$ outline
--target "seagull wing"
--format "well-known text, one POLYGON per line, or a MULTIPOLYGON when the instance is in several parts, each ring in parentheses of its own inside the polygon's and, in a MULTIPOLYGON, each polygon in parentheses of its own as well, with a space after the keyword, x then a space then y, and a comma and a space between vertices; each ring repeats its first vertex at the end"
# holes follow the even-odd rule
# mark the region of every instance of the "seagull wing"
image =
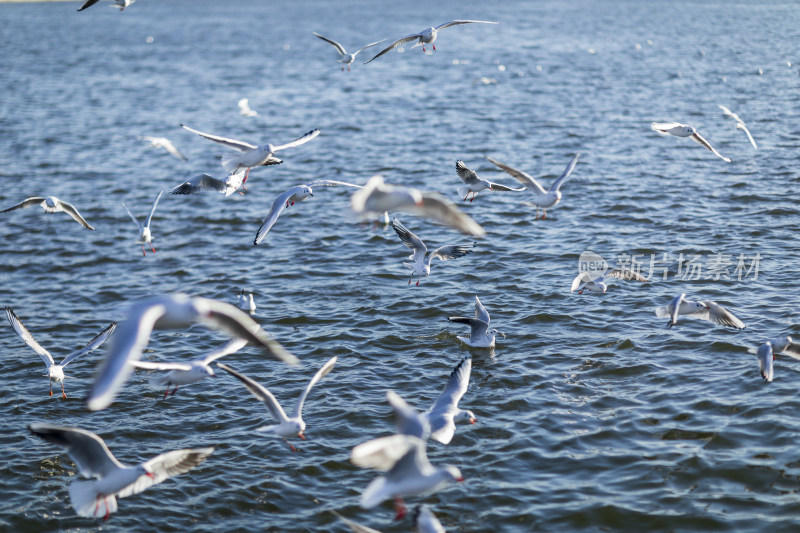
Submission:
POLYGON ((581 272, 574 278, 571 285, 570 292, 573 292, 579 288, 581 284, 591 280, 591 275, 587 272, 581 272))
POLYGON ((766 381, 771 382, 773 379, 774 368, 773 364, 774 356, 771 344, 768 342, 760 346, 757 351, 757 356, 759 364, 759 370, 761 375, 766 381))
POLYGON ((475 318, 476 318, 485 322, 488 323, 490 322, 490 316, 487 310, 482 304, 476 294, 475 301, 475 318))
POLYGON ((741 122, 737 123, 737 129, 742 129, 746 134, 753 147, 757 150, 758 148, 756 143, 751 134, 746 126, 743 122, 741 122))
POLYGON ((391 225, 396 232, 405 246, 412 250, 413 252, 409 259, 416 262, 424 258, 427 251, 427 247, 422 240, 404 226, 397 218, 392 218, 391 225))
POLYGON ((730 110, 730 109, 723 105, 718 105, 718 107, 722 110, 725 115, 730 117, 734 119, 737 123, 743 123, 742 119, 735 113, 730 110))
POLYGON ((170 190, 171 194, 186 195, 209 191, 215 191, 221 193, 225 193, 227 189, 225 182, 221 180, 204 173, 195 176, 170 190))
POLYGON ((242 152, 247 152, 256 149, 258 146, 241 141, 226 138, 201 132, 197 130, 188 127, 182 124, 179 125, 187 130, 197 134, 205 138, 242 152))
POLYGON ((466 234, 478 237, 484 236, 486 232, 481 226, 452 203, 437 193, 422 193, 422 201, 421 205, 410 206, 405 210, 436 221, 466 234))
POLYGON ((332 357, 319 369, 309 382, 301 394, 295 407, 291 417, 296 418, 301 417, 303 406, 306 399, 309 393, 314 386, 332 370, 337 360, 337 357, 332 357))
POLYGON ((525 187, 517 189, 504 185, 490 181, 489 183, 492 191, 511 192, 521 192, 527 189, 525 187))
POLYGON ((397 434, 389 436, 371 440, 358 445, 352 449, 350 461, 358 467, 371 468, 381 471, 389 471, 409 452, 417 446, 424 446, 424 442, 415 436, 397 434))
POLYGON ((473 23, 497 24, 498 22, 485 21, 473 20, 456 20, 447 22, 440 25, 435 28, 437 31, 451 26, 458 25, 473 23))
POLYGON ((662 134, 669 134, 669 130, 670 130, 676 127, 681 127, 685 125, 677 122, 663 123, 651 122, 651 128, 656 131, 662 134))
POLYGON ((407 42, 419 39, 421 35, 419 34, 412 34, 397 40, 367 61, 364 63, 366 64, 378 58, 392 50, 407 42))
POLYGON ((283 210, 285 209, 288 199, 296 193, 303 190, 302 186, 297 186, 291 188, 277 196, 273 202, 270 211, 264 219, 258 230, 255 238, 253 244, 258 245, 266 236, 276 222, 283 210))
POLYGON ((149 228, 150 227, 152 218, 157 206, 160 199, 164 191, 160 191, 153 204, 146 220, 145 228, 149 228))
POLYGON ((700 301, 701 304, 705 305, 709 308, 706 311, 705 309, 698 313, 693 313, 694 315, 717 324, 727 326, 734 327, 740 329, 745 329, 745 324, 738 318, 726 309, 715 302, 706 300, 707 301, 700 301))
POLYGON ((38 354, 39 354, 45 364, 48 368, 52 365, 55 364, 52 355, 38 343, 27 329, 21 322, 10 307, 5 307, 7 317, 12 327, 22 340, 38 354))
POLYGON ((59 200, 59 204, 60 204, 64 212, 68 214, 71 218, 80 224, 85 228, 91 230, 95 230, 95 228, 88 223, 81 215, 79 212, 73 205, 62 200, 59 200))
POLYGON ((100 1, 98 0, 86 0, 77 11, 81 11, 90 7, 100 1))
POLYGON ((430 430, 426 420, 394 391, 390 390, 386 392, 387 398, 395 414, 395 422, 397 433, 414 436, 426 440, 430 430))
POLYGON ((95 476, 102 477, 110 474, 123 466, 112 454, 102 439, 94 433, 82 429, 38 423, 28 425, 28 427, 32 434, 62 448, 77 465, 82 476, 88 478, 95 476))
POLYGON ((348 519, 337 512, 333 510, 329 510, 333 514, 348 526, 353 533, 382 533, 379 531, 348 519))
POLYGON ((171 477, 190 471, 200 464, 214 451, 214 447, 207 447, 203 448, 175 450, 161 454, 141 464, 150 475, 142 475, 131 484, 116 493, 117 497, 123 498, 141 492, 149 487, 160 483, 171 477))
POLYGON ((254 396, 265 404, 272 417, 279 422, 287 422, 288 418, 283 409, 272 393, 268 390, 250 378, 221 363, 217 363, 218 367, 228 372, 241 381, 250 392, 254 396))
POLYGON ((580 155, 578 151, 572 159, 568 164, 565 169, 562 173, 551 185, 549 191, 558 191, 563 182, 568 178, 574 169, 580 155))
POLYGON ((142 227, 139 221, 138 220, 131 212, 123 202, 122 205, 126 210, 130 217, 135 223, 141 232, 142 228, 142 227))
POLYGON ((243 348, 248 344, 248 341, 244 339, 232 339, 215 351, 205 356, 202 360, 203 363, 207 365, 220 358, 237 352, 243 348))
POLYGON ((456 167, 457 173, 461 180, 467 185, 477 185, 481 182, 476 173, 467 167, 461 160, 456 160, 456 167))
POLYGON ((185 162, 187 159, 174 145, 171 141, 165 138, 163 141, 163 147, 174 157, 185 162))
POLYGON ((344 47, 339 43, 329 38, 323 36, 314 32, 312 32, 315 36, 324 41, 334 46, 339 54, 340 55, 344 55, 347 53, 344 47))
POLYGON ((35 205, 41 204, 45 199, 44 197, 31 197, 24 200, 24 201, 9 208, 5 209, 0 212, 9 212, 17 209, 26 208, 35 205))
POLYGON ((623 280, 632 280, 642 282, 648 282, 647 278, 641 274, 629 269, 623 268, 615 268, 605 273, 604 277, 611 277, 623 280))
POLYGON ((471 371, 471 357, 465 357, 453 370, 443 391, 426 414, 431 426, 431 438, 447 445, 452 439, 455 432, 455 424, 453 420, 460 400, 467 390, 471 371))
POLYGON ((472 252, 476 243, 465 243, 467 244, 447 245, 443 246, 431 252, 428 261, 429 265, 433 258, 438 258, 443 261, 459 258, 472 252))
POLYGON ((361 189, 363 189, 363 186, 341 181, 331 180, 317 180, 304 184, 308 187, 312 189, 319 187, 324 187, 343 186, 361 189))
POLYGON ((358 55, 361 52, 366 49, 381 43, 385 41, 385 39, 380 41, 379 41, 368 44, 367 45, 362 47, 355 52, 353 54, 354 57, 358 55))
POLYGON ((727 162, 731 162, 731 159, 726 157, 722 155, 708 143, 708 141, 703 138, 699 133, 695 133, 691 135, 691 138, 709 150, 723 160, 727 162))
POLYGON ((312 140, 318 136, 320 132, 317 128, 308 132, 302 136, 290 142, 285 144, 272 147, 272 153, 289 148, 296 147, 306 143, 312 140))
POLYGON ((487 160, 494 164, 515 178, 527 188, 533 189, 540 194, 546 194, 547 192, 535 179, 526 173, 506 165, 487 156, 487 160))
POLYGON ((109 326, 94 338, 84 347, 66 356, 61 363, 62 368, 67 365, 76 358, 86 354, 90 353, 102 345, 110 336, 114 331, 117 325, 117 322, 112 322, 109 326))
POLYGON ((187 363, 163 362, 143 361, 130 361, 132 367, 150 370, 165 371, 177 370, 180 371, 190 371, 193 367, 187 363))

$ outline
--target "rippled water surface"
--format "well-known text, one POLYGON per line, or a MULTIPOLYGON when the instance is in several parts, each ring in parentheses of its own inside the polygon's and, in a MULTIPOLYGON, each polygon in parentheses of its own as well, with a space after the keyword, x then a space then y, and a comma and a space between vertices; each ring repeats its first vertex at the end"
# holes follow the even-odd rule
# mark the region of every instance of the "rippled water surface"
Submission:
MULTIPOLYGON (((269 419, 262 405, 228 375, 182 388, 166 401, 143 370, 133 375, 109 410, 89 414, 82 402, 105 347, 67 367, 66 399, 48 397, 42 362, 7 326, 0 337, 3 379, 1 528, 11 531, 76 530, 344 531, 328 509, 385 531, 409 531, 410 521, 394 523, 391 503, 360 510, 357 497, 376 474, 348 463, 351 447, 393 430, 384 392, 392 388, 420 408, 430 405, 458 360, 473 355, 472 380, 461 405, 477 413, 477 425, 460 425, 450 446, 429 443, 431 462, 458 466, 467 481, 408 501, 429 504, 450 531, 792 531, 800 527, 799 363, 779 355, 773 384, 760 379, 753 349, 768 338, 800 332, 797 297, 798 99, 798 7, 702 2, 432 2, 140 0, 121 14, 104 3, 77 14, 78 3, 1 4, 0 207, 37 195, 54 195, 75 204, 98 231, 88 232, 67 218, 33 209, 1 214, 0 303, 10 306, 56 359, 84 344, 113 320, 122 320, 127 301, 152 294, 183 291, 233 302, 241 287, 255 292, 260 323, 303 361, 296 369, 277 363, 249 347, 226 361, 268 387, 288 409, 314 371, 336 354, 337 367, 311 394, 304 409, 308 437, 293 454, 282 440, 253 433, 269 419), (349 191, 328 189, 285 211, 262 246, 251 243, 275 195, 291 186, 322 177, 362 183, 378 172, 391 181, 446 193, 488 230, 474 253, 456 261, 434 263, 431 277, 409 287, 403 261, 408 253, 392 230, 355 220, 348 212, 349 191), (78 472, 66 454, 26 433, 27 424, 41 421, 82 427, 100 433, 120 460, 134 462, 172 448, 217 445, 216 452, 198 469, 119 502, 119 511, 106 523, 75 516, 66 488, 78 472), (143 257, 122 200, 141 218, 157 194, 202 171, 222 178, 221 147, 180 129, 178 123, 248 141, 282 143, 316 127, 323 133, 308 145, 281 153, 284 165, 253 170, 247 195, 164 195, 152 223, 157 253, 143 257), (569 293, 583 250, 592 250, 612 262, 620 254, 638 254, 648 275, 650 258, 731 257, 728 279, 684 279, 667 260, 649 284, 614 282, 605 295, 569 293), (487 154, 551 183, 576 151, 582 154, 560 204, 539 221, 522 194, 483 193, 471 204, 457 198, 456 158, 495 182, 514 183, 484 159, 487 154), (354 49, 374 40, 396 38, 456 18, 500 21, 442 30, 433 55, 410 49, 340 70, 334 49, 311 34, 323 33, 354 49), (748 325, 742 332, 686 318, 670 329, 652 311, 680 293, 725 304, 748 325), (477 293, 506 337, 493 352, 468 349, 456 339, 466 331, 445 317, 470 313, 477 293), (653 120, 692 123, 732 164, 725 163, 691 140, 660 136, 648 127, 653 120), (167 136, 190 158, 186 164, 136 139, 137 135, 167 136), (745 119, 760 148, 756 151, 716 105, 726 105, 745 119), (760 268, 739 280, 734 268, 741 255, 750 267, 758 253, 760 268), (246 96, 259 117, 239 116, 236 101, 246 96)), ((199 327, 153 334, 146 360, 188 359, 218 347, 224 338, 199 327)), ((446 228, 400 213, 403 223, 433 245, 465 239, 446 228)))

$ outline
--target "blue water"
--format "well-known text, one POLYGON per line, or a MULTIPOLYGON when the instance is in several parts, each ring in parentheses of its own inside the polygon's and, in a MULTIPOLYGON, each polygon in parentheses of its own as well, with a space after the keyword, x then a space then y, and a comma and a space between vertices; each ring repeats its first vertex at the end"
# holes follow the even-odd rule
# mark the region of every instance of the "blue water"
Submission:
MULTIPOLYGON (((684 2, 440 2, 140 0, 122 13, 103 3, 77 14, 78 3, 0 4, 0 178, 0 208, 32 195, 53 195, 75 204, 97 231, 89 233, 67 217, 31 209, 1 214, 0 304, 12 306, 36 338, 59 359, 123 316, 128 300, 177 290, 233 302, 241 287, 255 291, 260 324, 303 361, 293 369, 248 348, 225 361, 268 387, 288 409, 315 370, 336 354, 337 368, 311 393, 304 410, 308 437, 293 454, 281 440, 253 433, 269 419, 264 408, 230 375, 186 387, 165 401, 142 370, 133 375, 109 410, 89 414, 82 402, 105 348, 69 365, 65 399, 48 397, 42 362, 8 327, 0 337, 3 366, 0 528, 10 531, 80 530, 344 531, 329 509, 383 531, 409 531, 410 521, 394 523, 390 502, 369 511, 358 508, 358 496, 376 474, 348 463, 352 446, 393 431, 384 391, 392 388, 420 409, 429 406, 460 359, 473 354, 472 380, 461 406, 477 413, 477 425, 460 425, 450 446, 429 443, 431 462, 458 466, 467 480, 407 502, 429 504, 450 531, 792 531, 800 527, 800 457, 797 451, 800 363, 779 355, 773 384, 761 381, 753 349, 770 337, 800 333, 797 293, 798 104, 800 22, 796 6, 684 2), (350 216, 349 191, 328 189, 285 211, 262 246, 251 242, 274 197, 290 186, 322 178, 362 183, 378 172, 393 182, 443 192, 488 230, 472 255, 434 266, 430 277, 408 287, 404 248, 393 231, 350 216), (78 426, 99 433, 120 460, 133 463, 170 449, 214 444, 218 449, 200 468, 119 502, 119 510, 107 523, 75 516, 66 487, 78 474, 69 457, 25 430, 32 421, 78 426), (142 218, 156 194, 201 171, 223 177, 219 157, 226 149, 178 128, 178 123, 252 142, 284 143, 315 127, 323 132, 314 142, 280 154, 285 164, 252 171, 247 195, 178 197, 164 194, 153 221, 155 253, 143 257, 122 201, 142 218), (580 253, 589 249, 611 262, 621 254, 640 254, 647 275, 650 258, 731 257, 729 279, 681 279, 674 264, 649 284, 617 282, 604 295, 569 293, 580 253), (457 197, 456 158, 495 182, 515 183, 483 158, 488 155, 551 183, 576 151, 583 154, 559 204, 538 221, 522 194, 483 193, 471 204, 457 197), (343 73, 332 47, 312 36, 313 30, 355 49, 371 41, 396 38, 454 18, 496 20, 497 26, 472 25, 442 30, 432 55, 410 48, 364 65, 370 51, 343 73), (686 318, 669 330, 652 310, 680 293, 725 304, 748 325, 742 332, 686 318), (455 338, 467 332, 445 317, 470 313, 477 293, 505 337, 492 352, 468 349, 455 338), (692 123, 732 164, 725 163, 691 140, 660 136, 648 127, 653 120, 692 123), (184 164, 136 139, 137 135, 168 136, 190 160, 184 164), (745 119, 760 148, 756 151, 716 105, 724 104, 745 119), (758 253, 759 271, 739 279, 733 267, 741 255, 751 264, 758 253), (235 102, 246 96, 259 117, 241 117, 235 102)), ((199 327, 153 334, 145 359, 188 359, 216 348, 224 338, 199 327)), ((433 246, 464 239, 452 230, 400 213, 399 219, 433 246)))

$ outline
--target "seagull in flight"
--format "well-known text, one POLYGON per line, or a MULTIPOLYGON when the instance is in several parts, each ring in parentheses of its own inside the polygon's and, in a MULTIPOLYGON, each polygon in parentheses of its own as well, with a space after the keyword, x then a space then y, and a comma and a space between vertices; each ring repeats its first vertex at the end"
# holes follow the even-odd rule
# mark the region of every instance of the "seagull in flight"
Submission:
POLYGON ((164 137, 139 136, 138 139, 149 142, 152 147, 165 149, 170 155, 182 161, 186 162, 187 158, 178 150, 170 140, 164 137))
POLYGON ((732 112, 730 109, 723 105, 717 105, 723 111, 724 115, 728 116, 732 118, 736 121, 736 125, 737 129, 743 130, 746 134, 748 138, 754 149, 758 149, 757 145, 751 134, 746 126, 744 122, 737 114, 732 112))
MULTIPOLYGON (((248 377, 221 363, 217 363, 218 367, 228 372, 241 381, 250 392, 254 396, 265 404, 272 417, 279 423, 260 427, 255 431, 267 433, 274 433, 282 437, 288 443, 287 436, 296 436, 305 440, 305 434, 306 424, 302 417, 302 411, 306 398, 313 387, 332 370, 338 358, 333 356, 316 372, 299 397, 291 416, 287 416, 280 404, 271 392, 248 377)), ((295 447, 289 443, 290 448, 295 451, 295 447)))
POLYGON ((795 341, 789 336, 783 336, 785 337, 774 338, 769 341, 772 347, 773 353, 786 355, 796 359, 800 359, 800 344, 795 341))
POLYGON ((250 108, 249 103, 249 98, 243 98, 238 101, 237 105, 238 105, 240 111, 240 115, 250 117, 258 116, 258 112, 250 108))
POLYGON ((515 178, 534 194, 533 200, 530 203, 536 207, 536 217, 538 220, 539 214, 539 207, 543 209, 542 219, 546 219, 546 209, 553 207, 559 203, 562 197, 560 188, 566 179, 570 176, 576 165, 581 152, 575 154, 561 175, 551 184, 550 188, 546 190, 532 177, 526 173, 487 157, 488 160, 515 178))
POLYGON ((99 371, 86 401, 87 408, 92 411, 102 410, 109 406, 132 370, 134 361, 138 361, 147 345, 154 329, 185 329, 198 322, 212 329, 223 331, 234 339, 240 338, 260 347, 273 357, 289 364, 295 364, 299 361, 279 343, 271 338, 254 319, 231 304, 202 297, 191 297, 181 293, 149 297, 133 303, 128 310, 126 320, 120 323, 108 354, 99 371))
POLYGON ((60 383, 62 390, 62 398, 67 399, 64 389, 63 381, 65 377, 64 368, 75 359, 83 355, 90 353, 102 345, 113 332, 117 324, 116 322, 112 322, 109 326, 89 342, 86 346, 67 355, 60 364, 56 364, 51 354, 36 341, 28 330, 22 323, 10 307, 6 307, 5 309, 8 320, 17 335, 41 357, 47 368, 47 373, 50 383, 50 389, 49 396, 53 396, 52 383, 60 383))
POLYGON ((318 180, 304 184, 292 187, 277 196, 273 202, 270 210, 258 230, 253 244, 257 245, 264 240, 271 229, 284 209, 294 205, 296 203, 304 200, 313 195, 313 189, 320 187, 345 186, 359 189, 363 188, 362 186, 344 182, 332 180, 318 180))
POLYGON ((436 27, 430 27, 418 33, 408 35, 399 39, 370 59, 365 64, 370 62, 405 43, 412 41, 417 41, 412 47, 422 46, 422 51, 425 52, 425 44, 431 44, 434 51, 437 49, 433 43, 436 39, 439 31, 452 26, 475 23, 492 24, 498 24, 498 22, 483 21, 475 20, 456 20, 444 23, 436 27))
POLYGON ((715 302, 708 300, 687 300, 684 292, 671 301, 669 305, 656 308, 656 316, 662 318, 669 318, 668 327, 675 325, 679 316, 682 315, 698 318, 717 324, 741 329, 745 329, 746 325, 729 311, 715 302))
POLYGON ((405 246, 413 250, 412 255, 408 257, 414 263, 402 263, 412 270, 411 278, 407 284, 411 284, 414 276, 418 276, 417 286, 419 286, 420 278, 430 274, 431 263, 434 258, 438 258, 443 261, 460 258, 472 252, 476 243, 468 243, 442 246, 432 251, 427 257, 427 262, 425 258, 428 250, 423 241, 404 226, 397 218, 393 218, 391 224, 405 246))
POLYGON ((619 267, 610 270, 603 275, 593 275, 589 272, 580 272, 574 279, 571 286, 571 292, 577 291, 581 295, 584 291, 605 293, 607 289, 607 279, 612 278, 631 281, 648 282, 647 278, 639 273, 629 269, 619 267))
POLYGON ((364 50, 383 42, 383 40, 371 43, 359 49, 353 53, 348 53, 342 45, 338 42, 314 32, 311 32, 318 38, 332 45, 337 51, 341 57, 338 61, 344 65, 340 68, 343 72, 346 65, 349 72, 350 70, 350 65, 354 62, 357 55, 364 50))
POLYGON ((241 169, 247 169, 243 183, 246 183, 251 167, 266 166, 282 163, 280 159, 274 157, 274 153, 282 150, 299 146, 311 141, 319 135, 320 131, 315 129, 292 141, 281 145, 273 145, 269 143, 260 146, 241 141, 204 133, 181 124, 179 125, 189 131, 238 151, 238 153, 227 155, 222 158, 222 165, 228 173, 234 173, 241 169))
POLYGON ((146 243, 150 244, 154 254, 155 250, 152 244, 153 237, 150 228, 152 217, 159 201, 164 191, 160 191, 154 202, 146 219, 146 222, 143 226, 131 212, 123 202, 122 205, 126 210, 131 218, 139 229, 139 237, 137 242, 141 244, 144 257, 146 255, 144 245, 146 243))
POLYGON ((661 134, 668 134, 680 137, 690 137, 702 146, 709 150, 723 160, 730 163, 731 159, 722 155, 708 143, 708 141, 699 134, 694 127, 677 122, 663 123, 652 122, 650 127, 661 134))
POLYGON ((489 330, 490 324, 490 316, 487 310, 481 303, 477 295, 475 297, 475 318, 457 316, 449 317, 448 320, 452 322, 466 324, 470 326, 471 330, 469 337, 457 337, 472 347, 487 348, 493 348, 495 344, 496 335, 501 333, 494 329, 489 330))
MULTIPOLYGON (((226 197, 230 196, 240 188, 244 187, 243 183, 246 170, 243 169, 229 175, 223 180, 215 178, 205 173, 194 176, 183 183, 170 190, 171 194, 178 195, 189 195, 212 191, 222 194, 226 197)), ((240 194, 245 195, 240 190, 240 194)))
POLYGON ((772 344, 769 340, 757 349, 757 356, 759 364, 759 370, 762 377, 766 382, 772 382, 774 375, 774 361, 775 357, 772 344))
MULTIPOLYGON (((117 7, 120 11, 124 11, 125 8, 129 6, 137 0, 115 0, 111 7, 117 7)), ((99 2, 99 0, 86 0, 77 11, 81 11, 90 7, 99 2)))
POLYGON ((414 508, 413 520, 417 533, 446 533, 446 530, 438 519, 428 506, 424 505, 419 505, 414 508))
POLYGON ((69 487, 70 499, 73 508, 79 516, 109 518, 110 514, 118 510, 116 497, 122 498, 136 494, 171 477, 187 472, 198 466, 214 451, 214 447, 175 450, 158 455, 147 461, 134 465, 127 465, 118 461, 101 438, 93 432, 77 428, 35 423, 28 426, 29 431, 34 435, 63 449, 75 463, 82 477, 96 479, 88 481, 73 481, 69 487))
POLYGON ((475 195, 479 192, 484 190, 499 191, 507 191, 520 192, 525 190, 525 186, 521 189, 514 189, 479 177, 477 173, 468 168, 460 159, 456 163, 457 174, 467 187, 459 189, 459 195, 464 195, 464 202, 472 192, 472 197, 469 201, 474 201, 475 195))
POLYGON ((6 209, 2 210, 3 213, 26 208, 36 205, 40 205, 46 214, 61 212, 68 214, 74 220, 80 224, 85 228, 91 230, 96 230, 81 215, 74 206, 53 196, 46 197, 30 197, 18 204, 6 209))

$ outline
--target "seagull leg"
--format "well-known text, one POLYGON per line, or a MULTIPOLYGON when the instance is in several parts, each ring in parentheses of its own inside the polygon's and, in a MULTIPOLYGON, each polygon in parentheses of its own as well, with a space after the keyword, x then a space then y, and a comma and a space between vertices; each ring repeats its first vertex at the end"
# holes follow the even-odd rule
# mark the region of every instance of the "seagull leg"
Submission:
POLYGON ((245 188, 244 185, 246 182, 249 176, 249 172, 250 168, 247 168, 246 171, 245 176, 242 183, 242 185, 246 190, 246 186, 245 188))
POLYGON ((52 382, 50 382, 50 390, 49 395, 51 398, 53 394, 52 389, 52 382))
POLYGON ((169 394, 170 389, 169 385, 168 385, 164 395, 163 399, 166 399, 169 394))
POLYGON ((436 51, 435 45, 433 43, 432 45, 433 51, 436 51))
POLYGON ((395 497, 395 509, 396 513, 395 520, 397 521, 401 520, 406 516, 407 512, 407 508, 402 498, 398 496, 399 497, 395 497))
POLYGON ((178 384, 177 386, 176 384, 174 388, 170 394, 174 396, 176 393, 178 389, 178 384))
POLYGON ((470 200, 471 204, 474 201, 475 197, 475 193, 473 190, 472 194, 472 198, 470 200))
POLYGON ((423 43, 422 50, 424 53, 425 51, 425 46, 423 43))
POLYGON ((108 504, 107 497, 104 497, 104 503, 106 510, 105 517, 104 515, 103 521, 108 520, 108 519, 110 515, 110 508, 108 504))
POLYGON ((347 70, 350 71, 351 69, 352 68, 348 66, 347 70))
POLYGON ((290 448, 292 452, 296 452, 297 450, 287 439, 283 439, 290 448))
POLYGON ((151 248, 154 254, 156 251, 153 246, 151 242, 150 245, 151 243, 151 248))
POLYGON ((546 209, 543 209, 543 213, 542 218, 543 220, 546 219, 546 209))
MULTIPOLYGON (((413 272, 409 280, 408 285, 410 285, 413 279, 413 272)), ((52 396, 52 393, 51 394, 52 396)))
POLYGON ((419 286, 420 280, 419 276, 418 279, 416 283, 416 286, 419 286))
POLYGON ((67 399, 67 394, 66 396, 63 384, 63 380, 61 383, 62 393, 62 397, 65 399, 67 399))
POLYGON ((140 244, 142 245, 143 256, 146 256, 146 253, 144 247, 144 243, 140 244))
POLYGON ((468 190, 466 194, 464 199, 462 200, 466 201, 469 196, 470 191, 468 190))

